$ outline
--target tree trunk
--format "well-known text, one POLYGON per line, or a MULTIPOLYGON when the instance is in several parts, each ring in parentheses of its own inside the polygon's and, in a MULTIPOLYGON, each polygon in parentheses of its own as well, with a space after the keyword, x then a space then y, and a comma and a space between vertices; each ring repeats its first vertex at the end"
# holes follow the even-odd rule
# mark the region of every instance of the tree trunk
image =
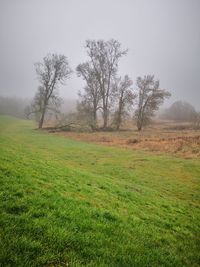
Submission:
POLYGON ((108 114, 106 113, 108 113, 106 109, 104 109, 103 116, 103 121, 104 119, 103 124, 103 129, 106 130, 108 121, 108 114))
POLYGON ((119 130, 120 127, 122 122, 122 102, 121 98, 123 97, 120 97, 119 103, 119 107, 117 116, 116 125, 116 130, 119 130))
POLYGON ((138 131, 141 131, 142 129, 142 124, 139 120, 137 123, 137 127, 138 131))
POLYGON ((97 126, 97 121, 96 116, 97 118, 96 113, 96 109, 93 114, 93 129, 96 130, 97 126))
POLYGON ((43 125, 44 122, 45 110, 43 110, 42 113, 39 123, 39 127, 37 128, 41 129, 43 125))
POLYGON ((120 110, 118 114, 117 113, 116 126, 116 127, 117 132, 120 128, 121 122, 121 117, 120 110))

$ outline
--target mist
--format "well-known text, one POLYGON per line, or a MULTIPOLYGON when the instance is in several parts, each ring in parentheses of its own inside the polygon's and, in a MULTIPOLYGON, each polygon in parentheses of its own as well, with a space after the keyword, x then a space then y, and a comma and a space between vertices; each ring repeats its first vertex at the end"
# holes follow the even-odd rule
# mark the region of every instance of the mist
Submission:
POLYGON ((126 0, 122 1, 116 0, 87 0, 83 1, 79 0, 58 1, 54 0, 18 0, 14 1, 8 0, 0 0, 0 37, 1 41, 0 56, 0 95, 28 99, 32 98, 37 90, 38 82, 35 75, 34 63, 40 61, 47 53, 61 53, 66 55, 74 72, 71 78, 67 81, 66 85, 60 88, 60 96, 66 99, 77 99, 77 94, 84 86, 83 81, 75 74, 75 69, 78 64, 86 60, 85 39, 102 39, 107 40, 114 38, 119 41, 124 49, 128 48, 129 52, 121 61, 119 67, 119 75, 127 74, 132 78, 134 83, 137 76, 142 76, 148 74, 154 74, 156 78, 160 80, 161 87, 171 91, 172 97, 164 103, 167 107, 176 100, 186 100, 200 110, 200 56, 199 52, 200 42, 200 18, 199 14, 200 6, 200 0, 126 0))

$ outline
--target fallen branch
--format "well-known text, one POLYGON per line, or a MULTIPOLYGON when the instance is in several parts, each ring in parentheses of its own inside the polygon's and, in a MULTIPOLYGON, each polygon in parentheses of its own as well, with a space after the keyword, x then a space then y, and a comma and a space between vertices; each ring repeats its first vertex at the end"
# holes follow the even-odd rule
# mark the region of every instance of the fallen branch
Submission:
POLYGON ((71 129, 82 128, 83 126, 83 125, 72 122, 73 123, 69 123, 64 125, 54 126, 45 127, 42 129, 47 130, 51 132, 62 131, 66 130, 64 131, 68 130, 69 132, 71 129))

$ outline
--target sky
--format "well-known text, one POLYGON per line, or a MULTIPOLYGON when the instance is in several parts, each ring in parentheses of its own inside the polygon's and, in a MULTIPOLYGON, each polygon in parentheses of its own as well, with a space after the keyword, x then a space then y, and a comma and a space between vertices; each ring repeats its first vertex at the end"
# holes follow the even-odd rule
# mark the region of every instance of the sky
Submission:
POLYGON ((49 53, 66 54, 74 73, 64 86, 60 88, 60 95, 65 98, 73 99, 77 98, 77 92, 83 88, 84 82, 77 77, 75 69, 78 64, 87 60, 85 45, 86 39, 101 39, 108 40, 112 38, 116 39, 122 44, 122 48, 129 50, 127 56, 123 57, 119 64, 119 76, 127 74, 133 79, 134 88, 136 77, 154 73, 156 79, 160 80, 161 87, 171 92, 172 96, 166 103, 166 105, 178 100, 188 101, 200 111, 200 0, 13 0, 0 0, 0 95, 28 98, 33 97, 39 84, 36 77, 34 63, 40 61, 49 53))

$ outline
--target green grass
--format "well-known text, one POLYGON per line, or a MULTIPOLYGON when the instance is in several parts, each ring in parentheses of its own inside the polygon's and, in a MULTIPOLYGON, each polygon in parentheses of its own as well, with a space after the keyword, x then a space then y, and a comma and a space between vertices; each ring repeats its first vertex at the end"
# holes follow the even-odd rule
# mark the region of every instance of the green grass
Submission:
POLYGON ((196 160, 188 160, 166 156, 155 156, 142 152, 138 152, 122 149, 105 147, 71 140, 35 130, 32 122, 19 120, 7 117, 0 117, 0 179, 1 183, 0 202, 0 266, 104 266, 135 267, 146 266, 167 266, 172 267, 199 266, 200 262, 199 252, 200 244, 199 240, 200 226, 200 203, 199 199, 200 161, 196 160))

